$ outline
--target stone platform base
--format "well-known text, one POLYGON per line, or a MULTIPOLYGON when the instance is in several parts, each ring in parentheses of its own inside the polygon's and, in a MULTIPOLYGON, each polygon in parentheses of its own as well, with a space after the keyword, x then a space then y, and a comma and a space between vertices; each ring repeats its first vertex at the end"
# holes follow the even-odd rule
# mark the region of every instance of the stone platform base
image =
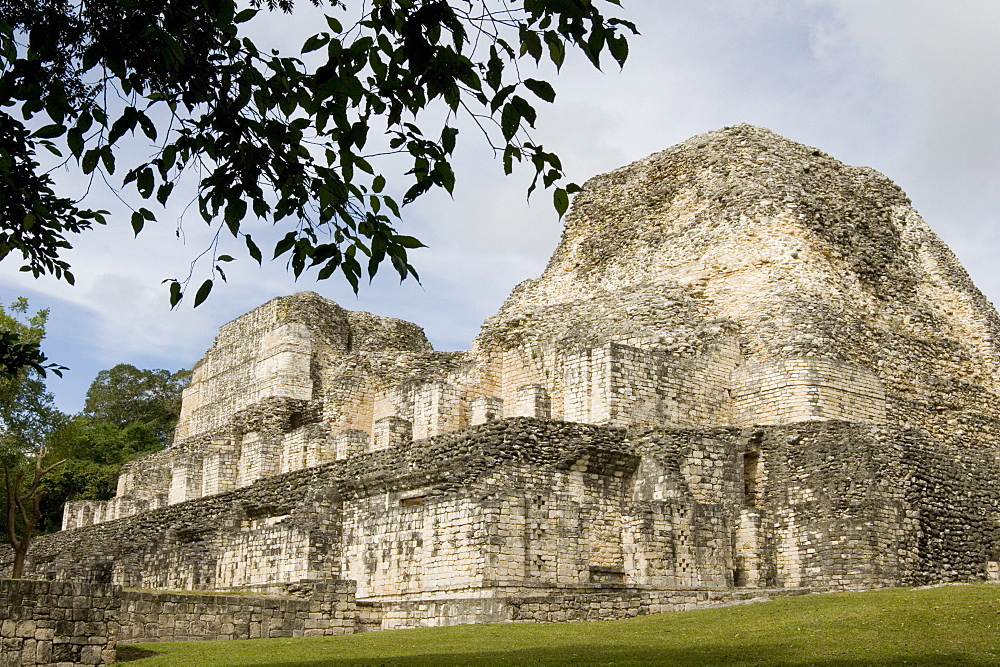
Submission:
POLYGON ((701 589, 655 590, 629 589, 602 591, 566 592, 520 597, 473 598, 456 598, 436 600, 376 601, 358 601, 359 621, 358 631, 404 628, 431 627, 476 623, 520 622, 559 622, 621 619, 649 614, 730 605, 756 599, 810 593, 811 589, 701 589))

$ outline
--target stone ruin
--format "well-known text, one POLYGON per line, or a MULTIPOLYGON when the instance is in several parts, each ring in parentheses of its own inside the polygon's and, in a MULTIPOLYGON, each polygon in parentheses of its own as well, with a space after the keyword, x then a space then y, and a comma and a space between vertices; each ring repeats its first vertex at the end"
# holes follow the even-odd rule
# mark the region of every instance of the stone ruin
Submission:
POLYGON ((669 608, 669 601, 720 599, 762 591, 852 589, 998 577, 1000 554, 1000 318, 953 256, 890 180, 870 168, 846 166, 823 152, 745 124, 708 133, 587 182, 567 217, 562 238, 542 276, 518 285, 466 352, 434 352, 418 325, 347 309, 311 292, 275 299, 223 326, 186 388, 174 446, 124 466, 115 499, 67 504, 63 532, 38 539, 28 559, 33 576, 158 589, 277 592, 312 580, 349 580, 369 628, 511 619, 526 599, 548 605, 546 619, 572 618, 578 606, 641 599, 637 613, 669 608))

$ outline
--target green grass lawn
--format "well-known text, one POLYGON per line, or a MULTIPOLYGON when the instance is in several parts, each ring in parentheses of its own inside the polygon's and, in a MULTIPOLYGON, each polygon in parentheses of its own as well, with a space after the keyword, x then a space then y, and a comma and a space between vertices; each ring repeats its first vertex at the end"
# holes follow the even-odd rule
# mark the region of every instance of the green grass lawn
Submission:
POLYGON ((128 662, 129 667, 235 665, 284 665, 509 664, 580 665, 584 664, 801 665, 939 665, 943 664, 1000 665, 1000 586, 979 584, 941 587, 925 590, 895 589, 858 593, 833 593, 798 596, 733 607, 653 615, 619 621, 549 624, 514 623, 387 631, 335 637, 147 644, 120 649, 120 658, 126 659, 137 650, 156 651, 159 655, 128 662))

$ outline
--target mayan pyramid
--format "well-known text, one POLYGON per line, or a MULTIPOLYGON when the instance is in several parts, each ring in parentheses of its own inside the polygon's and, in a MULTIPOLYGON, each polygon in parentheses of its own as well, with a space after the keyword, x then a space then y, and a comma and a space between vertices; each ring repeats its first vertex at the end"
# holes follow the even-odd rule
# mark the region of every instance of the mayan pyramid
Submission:
POLYGON ((709 132, 585 183, 566 218, 562 238, 543 274, 518 286, 465 352, 434 352, 418 325, 345 309, 312 292, 274 299, 225 325, 193 372, 173 447, 125 466, 115 499, 68 504, 62 533, 38 539, 28 564, 38 576, 112 582, 142 588, 282 591, 311 581, 336 582, 323 590, 353 591, 340 608, 365 628, 489 621, 619 617, 738 597, 745 591, 854 588, 1000 577, 1000 318, 957 261, 888 178, 867 167, 853 167, 759 127, 742 125, 709 132))

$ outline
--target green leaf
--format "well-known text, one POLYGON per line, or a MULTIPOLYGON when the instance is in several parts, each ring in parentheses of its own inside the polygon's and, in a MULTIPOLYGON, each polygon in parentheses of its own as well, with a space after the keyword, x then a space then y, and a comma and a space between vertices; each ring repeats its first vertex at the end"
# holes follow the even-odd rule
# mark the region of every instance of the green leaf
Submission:
POLYGON ((170 182, 165 182, 157 188, 156 199, 161 205, 165 206, 174 187, 174 183, 170 182))
POLYGON ((246 202, 240 199, 230 200, 224 211, 224 219, 227 226, 234 237, 238 236, 241 224, 247 212, 247 206, 246 202))
POLYGON ((454 127, 446 126, 442 131, 442 147, 447 154, 452 154, 456 145, 456 140, 459 130, 454 127))
POLYGON ((155 126, 151 119, 145 114, 139 111, 138 120, 143 132, 150 140, 155 141, 157 137, 157 131, 155 126))
POLYGON ((619 65, 620 67, 624 66, 629 54, 628 40, 624 35, 608 39, 608 46, 612 56, 619 65))
POLYGON ((516 108, 518 114, 522 119, 526 120, 531 127, 534 127, 537 115, 534 107, 523 98, 519 96, 515 95, 511 100, 510 104, 516 108))
POLYGON ((114 173, 115 167, 115 158, 110 146, 105 146, 101 153, 101 160, 106 171, 110 174, 114 173))
POLYGON ((236 14, 233 20, 233 23, 238 24, 246 22, 254 18, 258 11, 257 9, 249 8, 243 10, 236 14))
POLYGON ((600 69, 600 54, 605 44, 605 37, 606 31, 602 24, 596 23, 592 25, 590 36, 587 38, 585 52, 588 57, 596 68, 600 69))
POLYGON ((524 80, 524 85, 533 93, 542 100, 550 103, 554 101, 555 97, 555 92, 553 88, 548 82, 529 78, 524 80))
POLYGON ((154 176, 151 168, 145 167, 139 173, 137 179, 137 190, 144 199, 148 199, 152 195, 154 186, 154 176))
POLYGON ((175 280, 171 280, 169 297, 169 302, 172 308, 176 307, 180 302, 183 297, 183 294, 181 290, 181 286, 179 282, 175 280))
POLYGON ((542 43, 538 33, 522 25, 519 34, 521 44, 520 55, 528 54, 537 62, 539 61, 543 52, 542 43))
POLYGON ((62 124, 57 123, 44 126, 33 133, 31 138, 48 139, 55 138, 61 136, 66 131, 66 127, 62 124))
POLYGON ((67 134, 67 144, 71 152, 75 157, 79 158, 82 153, 84 144, 82 133, 78 128, 70 128, 67 134))
POLYGON ((195 297, 193 307, 197 307, 205 301, 212 289, 213 285, 213 280, 209 279, 204 281, 197 291, 195 297))
POLYGON ((128 131, 133 131, 138 120, 136 110, 132 107, 127 107, 121 116, 113 124, 107 140, 107 144, 113 144, 128 131))
POLYGON ((562 188, 557 188, 553 194, 553 200, 556 211, 561 219, 568 209, 569 203, 569 197, 567 191, 562 188))
POLYGON ((487 63, 486 76, 485 78, 487 83, 494 91, 498 90, 502 84, 502 75, 504 67, 504 63, 496 50, 495 46, 491 46, 491 54, 487 63))
POLYGON ((166 178, 166 173, 174 166, 177 155, 177 147, 173 143, 164 147, 161 157, 161 168, 164 178, 166 178))
POLYGON ((405 248, 409 249, 422 248, 427 246, 414 237, 401 235, 397 235, 392 237, 393 242, 405 248))
POLYGON ((386 183, 386 179, 380 174, 374 178, 372 185, 372 191, 375 193, 380 193, 384 190, 386 183))
POLYGON ((397 219, 400 218, 400 212, 399 207, 395 200, 388 196, 383 197, 383 201, 397 219))
POLYGON ((98 149, 89 149, 84 155, 81 167, 84 174, 91 174, 96 168, 100 157, 100 153, 98 149))
POLYGON ((514 137, 518 130, 521 118, 515 105, 510 103, 504 105, 501 117, 501 127, 504 138, 508 142, 514 137))
POLYGON ((276 243, 273 257, 275 258, 287 252, 295 245, 297 238, 297 233, 293 231, 287 233, 285 237, 276 243))
POLYGON ((257 261, 259 265, 262 264, 262 254, 259 248, 252 240, 250 235, 245 235, 245 241, 250 255, 253 259, 257 261))
POLYGON ((497 92, 497 93, 493 98, 491 102, 491 111, 494 112, 499 109, 509 95, 516 90, 516 86, 512 85, 504 88, 497 92))
POLYGON ((323 33, 309 37, 305 42, 301 51, 304 54, 320 49, 328 43, 330 39, 330 35, 323 33))
POLYGON ((545 40, 549 48, 549 58, 556 66, 558 71, 564 63, 566 52, 562 37, 554 31, 547 31, 545 34, 545 40))
POLYGON ((137 211, 131 214, 131 224, 135 235, 137 236, 142 230, 145 224, 145 220, 143 216, 137 211))

